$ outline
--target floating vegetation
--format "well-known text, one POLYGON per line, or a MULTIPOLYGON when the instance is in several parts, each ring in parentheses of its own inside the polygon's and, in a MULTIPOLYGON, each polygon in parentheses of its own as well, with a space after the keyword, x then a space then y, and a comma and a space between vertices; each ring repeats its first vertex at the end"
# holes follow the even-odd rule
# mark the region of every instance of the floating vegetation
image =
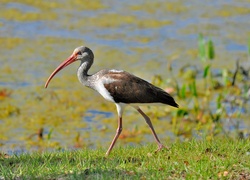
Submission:
POLYGON ((182 13, 186 12, 188 8, 180 1, 175 1, 164 3, 152 1, 148 1, 144 3, 144 6, 138 5, 133 5, 130 7, 132 10, 141 11, 145 11, 151 14, 153 14, 157 13, 157 11, 167 12, 172 13, 182 13))
POLYGON ((0 101, 6 98, 10 97, 11 93, 12 93, 11 90, 5 89, 0 89, 0 101))
POLYGON ((168 20, 159 20, 151 19, 147 18, 139 19, 135 16, 129 15, 123 15, 113 14, 109 13, 111 14, 106 14, 99 17, 95 17, 86 19, 79 20, 77 24, 79 24, 88 26, 92 25, 91 26, 107 28, 117 27, 121 27, 125 24, 138 28, 155 28, 171 24, 172 22, 168 20))
POLYGON ((48 14, 41 13, 37 12, 25 12, 27 13, 20 11, 22 10, 14 9, 3 9, 1 12, 1 17, 7 20, 24 21, 29 21, 46 20, 54 20, 58 17, 57 16, 56 14, 51 12, 48 14))
POLYGON ((2 48, 9 49, 13 49, 19 46, 23 43, 24 43, 25 39, 21 38, 17 38, 13 37, 13 38, 0 37, 0 47, 2 48))
POLYGON ((209 17, 207 16, 223 17, 231 17, 237 15, 249 15, 250 13, 250 8, 246 6, 245 7, 232 5, 225 5, 220 8, 221 9, 217 9, 213 12, 215 13, 209 13, 211 14, 204 13, 204 15, 202 16, 209 17))
POLYGON ((9 104, 7 105, 2 107, 1 105, 0 108, 0 113, 1 111, 0 115, 0 118, 5 118, 10 116, 19 115, 20 113, 20 109, 17 107, 9 104))

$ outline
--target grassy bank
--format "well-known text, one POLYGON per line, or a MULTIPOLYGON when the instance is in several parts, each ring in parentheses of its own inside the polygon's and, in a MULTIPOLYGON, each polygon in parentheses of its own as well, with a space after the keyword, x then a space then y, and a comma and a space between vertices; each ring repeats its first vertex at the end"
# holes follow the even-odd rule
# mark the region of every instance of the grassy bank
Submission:
POLYGON ((227 140, 223 139, 212 141, 200 141, 194 140, 187 142, 177 142, 172 144, 169 150, 164 150, 157 153, 153 153, 156 147, 153 143, 153 145, 138 147, 116 147, 109 157, 104 157, 105 149, 91 150, 85 149, 76 151, 52 152, 25 154, 18 156, 9 156, 2 153, 0 156, 0 179, 89 179, 168 179, 210 179, 208 178, 217 179, 250 179, 250 140, 227 140))

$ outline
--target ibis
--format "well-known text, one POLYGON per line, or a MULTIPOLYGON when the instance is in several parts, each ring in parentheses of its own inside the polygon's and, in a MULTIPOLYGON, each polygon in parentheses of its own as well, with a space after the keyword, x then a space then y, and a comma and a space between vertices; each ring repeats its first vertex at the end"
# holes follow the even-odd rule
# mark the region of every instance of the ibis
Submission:
POLYGON ((122 117, 124 110, 126 106, 130 106, 134 108, 142 115, 150 129, 158 146, 157 151, 158 151, 166 147, 160 142, 160 141, 155 131, 152 123, 150 119, 140 108, 141 105, 155 105, 159 104, 164 105, 169 105, 178 108, 178 104, 177 104, 172 96, 165 91, 142 79, 134 75, 122 70, 118 70, 114 69, 106 70, 108 69, 101 70, 94 74, 90 75, 88 72, 92 65, 94 61, 94 55, 91 49, 87 47, 81 46, 75 49, 70 57, 60 64, 49 77, 44 87, 47 88, 49 83, 54 76, 61 70, 72 63, 76 61, 80 61, 80 65, 77 71, 77 75, 79 80, 83 85, 92 89, 96 91, 102 95, 105 99, 115 104, 117 109, 118 117, 118 127, 115 135, 105 155, 109 155, 122 131, 122 117))

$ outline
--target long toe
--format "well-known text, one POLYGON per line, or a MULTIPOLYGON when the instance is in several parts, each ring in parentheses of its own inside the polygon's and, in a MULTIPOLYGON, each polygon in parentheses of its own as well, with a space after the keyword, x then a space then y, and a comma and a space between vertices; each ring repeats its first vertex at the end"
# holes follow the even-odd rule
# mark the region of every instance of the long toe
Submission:
POLYGON ((155 152, 156 153, 163 149, 169 150, 169 147, 167 146, 165 146, 161 144, 160 145, 159 143, 158 148, 155 152))

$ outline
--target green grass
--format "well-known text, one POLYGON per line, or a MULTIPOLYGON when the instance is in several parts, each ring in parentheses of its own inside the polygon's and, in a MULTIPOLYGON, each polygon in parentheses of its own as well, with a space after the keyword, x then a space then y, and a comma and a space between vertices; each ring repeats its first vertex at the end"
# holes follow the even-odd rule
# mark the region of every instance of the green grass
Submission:
POLYGON ((163 150, 157 153, 154 153, 156 146, 152 145, 137 147, 116 147, 109 157, 104 157, 105 149, 91 150, 86 149, 76 151, 54 152, 49 152, 17 155, 6 157, 0 154, 0 179, 77 179, 181 179, 230 179, 250 178, 250 144, 249 140, 234 140, 222 139, 213 141, 200 141, 194 140, 187 142, 177 142, 171 145, 170 150, 163 150))

